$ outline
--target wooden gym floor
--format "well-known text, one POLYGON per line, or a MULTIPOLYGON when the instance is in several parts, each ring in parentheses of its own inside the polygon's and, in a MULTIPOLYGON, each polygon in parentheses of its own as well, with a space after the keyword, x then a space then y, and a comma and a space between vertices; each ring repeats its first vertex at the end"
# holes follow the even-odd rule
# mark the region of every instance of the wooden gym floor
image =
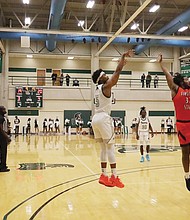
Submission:
POLYGON ((150 155, 152 161, 141 163, 139 162, 140 156, 138 149, 138 143, 130 133, 129 137, 116 136, 116 148, 115 146, 118 173, 121 179, 125 184, 125 188, 109 188, 99 184, 98 180, 100 173, 99 147, 92 137, 85 135, 75 135, 41 136, 35 135, 14 137, 8 149, 8 164, 11 170, 9 173, 0 173, 0 219, 7 220, 76 220, 80 219, 87 220, 153 220, 188 220, 190 217, 190 193, 185 187, 181 162, 181 153, 176 135, 159 134, 150 140, 152 148, 150 155))

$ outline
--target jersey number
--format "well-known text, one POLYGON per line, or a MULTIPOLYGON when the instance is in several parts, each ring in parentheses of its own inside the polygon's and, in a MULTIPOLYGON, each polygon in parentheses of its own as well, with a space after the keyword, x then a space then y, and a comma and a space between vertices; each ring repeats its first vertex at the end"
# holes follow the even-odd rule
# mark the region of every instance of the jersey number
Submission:
POLYGON ((94 103, 96 107, 99 107, 99 97, 97 95, 94 100, 94 103))
POLYGON ((147 125, 145 124, 141 126, 143 127, 142 128, 143 130, 147 130, 147 125))

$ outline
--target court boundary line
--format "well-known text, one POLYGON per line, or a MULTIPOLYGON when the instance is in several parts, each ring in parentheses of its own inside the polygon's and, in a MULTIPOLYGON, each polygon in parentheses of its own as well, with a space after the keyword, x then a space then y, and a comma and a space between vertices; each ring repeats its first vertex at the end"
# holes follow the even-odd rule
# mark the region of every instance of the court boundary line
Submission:
MULTIPOLYGON (((28 201, 41 194, 55 188, 78 180, 87 178, 92 177, 94 177, 94 175, 89 175, 87 176, 81 177, 73 179, 74 180, 69 180, 65 182, 61 183, 58 184, 43 190, 29 197, 14 207, 3 216, 3 220, 7 220, 9 215, 13 213, 15 210, 28 201)), ((135 173, 141 171, 154 170, 169 169, 179 167, 181 167, 181 164, 172 164, 170 165, 161 165, 144 167, 143 170, 142 169, 142 167, 138 167, 130 169, 122 169, 118 170, 120 176, 121 175, 135 173), (119 172, 124 170, 128 170, 124 172, 119 172)), ((78 184, 63 191, 58 193, 48 200, 37 209, 32 215, 29 219, 30 220, 34 219, 34 218, 45 206, 46 205, 54 199, 66 192, 67 192, 73 189, 81 186, 94 181, 98 179, 99 178, 94 178, 96 179, 91 180, 78 184)), ((98 175, 100 174, 95 174, 98 175)))

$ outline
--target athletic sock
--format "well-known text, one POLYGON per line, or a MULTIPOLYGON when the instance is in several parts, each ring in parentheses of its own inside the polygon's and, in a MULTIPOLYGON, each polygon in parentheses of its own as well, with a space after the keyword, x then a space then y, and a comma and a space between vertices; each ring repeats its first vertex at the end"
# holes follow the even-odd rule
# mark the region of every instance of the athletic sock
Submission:
POLYGON ((114 176, 117 177, 116 168, 112 168, 111 171, 114 176))
POLYGON ((184 174, 185 179, 189 179, 190 177, 190 173, 189 172, 185 172, 185 176, 184 174))
POLYGON ((107 173, 106 168, 102 168, 102 172, 106 177, 107 175, 107 173))

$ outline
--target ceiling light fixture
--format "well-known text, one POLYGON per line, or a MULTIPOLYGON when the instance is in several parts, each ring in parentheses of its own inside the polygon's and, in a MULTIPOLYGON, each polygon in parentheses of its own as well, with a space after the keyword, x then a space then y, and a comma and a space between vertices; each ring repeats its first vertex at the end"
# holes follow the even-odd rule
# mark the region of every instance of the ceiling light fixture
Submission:
POLYGON ((23 0, 23 4, 29 4, 30 0, 23 0))
POLYGON ((137 28, 138 26, 139 28, 139 24, 138 23, 134 23, 131 27, 132 30, 136 30, 137 28))
POLYGON ((149 10, 149 12, 153 12, 152 13, 157 11, 160 7, 160 5, 156 4, 152 6, 149 10))
POLYGON ((89 0, 86 6, 86 8, 92 8, 94 6, 95 2, 96 1, 93 1, 89 0))
POLYGON ((182 32, 188 29, 188 26, 185 26, 181 27, 178 31, 178 32, 182 32))
POLYGON ((148 62, 153 62, 151 63, 158 61, 156 59, 152 59, 148 62))
POLYGON ((80 27, 84 26, 84 20, 79 20, 78 25, 78 26, 82 26, 80 27))
POLYGON ((25 20, 25 25, 30 25, 31 23, 31 18, 30 17, 26 17, 25 20))
POLYGON ((27 55, 27 58, 33 58, 33 55, 27 55))
POLYGON ((73 60, 75 58, 72 56, 70 56, 69 55, 68 60, 73 60))
POLYGON ((120 59, 118 58, 113 58, 112 61, 118 61, 120 59))

